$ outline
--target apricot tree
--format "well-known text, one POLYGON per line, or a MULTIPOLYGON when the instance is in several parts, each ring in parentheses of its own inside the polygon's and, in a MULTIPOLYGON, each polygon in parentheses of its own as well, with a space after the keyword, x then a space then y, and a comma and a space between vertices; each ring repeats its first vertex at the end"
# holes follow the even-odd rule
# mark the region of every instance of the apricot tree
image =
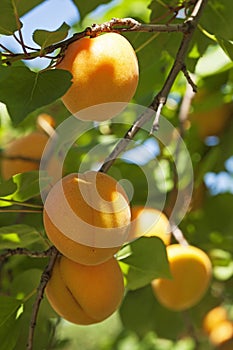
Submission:
POLYGON ((91 1, 71 0, 58 3, 49 14, 51 23, 59 12, 63 17, 56 30, 42 26, 49 2, 41 0, 2 0, 0 15, 0 111, 1 133, 0 228, 0 350, 83 349, 186 349, 219 349, 232 347, 233 229, 232 210, 233 178, 232 115, 233 3, 228 0, 151 0, 91 1), (220 326, 207 331, 206 324, 210 310, 224 310, 224 320, 213 323, 220 326), (30 43, 26 39, 33 14, 38 13, 38 25, 30 33, 30 43), (75 20, 68 25, 66 16, 68 4, 76 15, 75 20), (87 340, 94 336, 93 344, 87 340))

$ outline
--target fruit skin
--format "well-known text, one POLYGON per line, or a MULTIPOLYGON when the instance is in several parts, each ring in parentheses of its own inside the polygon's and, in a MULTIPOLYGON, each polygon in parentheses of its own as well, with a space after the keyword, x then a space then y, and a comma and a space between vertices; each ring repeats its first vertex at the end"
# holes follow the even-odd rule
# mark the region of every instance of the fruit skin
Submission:
POLYGON ((62 60, 57 66, 57 68, 67 70, 71 72, 73 76, 72 85, 61 99, 68 110, 73 114, 88 107, 100 104, 114 102, 120 102, 120 104, 112 104, 105 109, 102 105, 99 110, 97 107, 92 110, 82 112, 76 115, 79 119, 86 120, 94 120, 99 121, 106 120, 111 118, 122 110, 132 98, 137 88, 139 71, 137 58, 133 48, 127 39, 121 35, 116 33, 108 33, 92 38, 82 38, 69 45, 62 60))
POLYGON ((210 310, 205 316, 203 320, 203 328, 204 332, 208 335, 210 343, 212 343, 219 350, 233 350, 233 323, 228 317, 228 312, 224 306, 217 306, 210 310))
POLYGON ((56 183, 49 193, 45 201, 43 218, 46 232, 51 241, 63 255, 79 263, 87 265, 95 265, 104 262, 113 256, 127 239, 130 222, 130 210, 127 196, 125 192, 115 179, 103 173, 93 171, 89 171, 85 173, 74 173, 66 176, 61 180, 56 183))
POLYGON ((229 320, 225 320, 216 325, 210 333, 209 335, 209 339, 212 344, 220 349, 231 349, 233 348, 229 346, 231 345, 232 347, 233 341, 233 323, 229 320))
POLYGON ((45 290, 46 295, 51 305, 58 314, 70 322, 82 325, 86 325, 103 321, 118 309, 124 294, 124 287, 123 276, 116 258, 112 258, 101 264, 94 266, 87 266, 79 264, 65 257, 61 257, 57 259, 50 278, 45 290))
POLYGON ((222 306, 217 306, 210 310, 205 316, 203 322, 203 331, 204 329, 205 333, 210 334, 212 330, 222 322, 226 320, 227 320, 228 317, 226 309, 222 306))
POLYGON ((169 222, 165 214, 158 210, 151 207, 146 207, 138 205, 134 205, 136 206, 131 207, 131 224, 129 236, 128 240, 130 241, 136 238, 143 236, 150 237, 154 236, 158 237, 162 239, 165 245, 170 244, 171 239, 170 226, 169 222))
POLYGON ((172 278, 171 280, 167 279, 155 279, 152 283, 152 288, 155 295, 161 304, 170 309, 175 311, 179 311, 187 309, 198 303, 204 295, 207 290, 208 289, 212 273, 212 268, 211 263, 207 255, 199 248, 192 246, 182 246, 178 244, 174 244, 167 247, 167 252, 172 278))
POLYGON ((201 89, 195 96, 193 100, 193 110, 188 117, 191 123, 196 127, 199 136, 203 141, 207 136, 219 135, 223 132, 233 115, 233 103, 225 103, 216 105, 215 95, 207 90, 201 89), (204 106, 206 102, 207 107, 204 106))
POLYGON ((33 160, 13 159, 9 159, 3 158, 1 164, 1 169, 2 177, 6 180, 17 173, 21 173, 29 171, 37 170, 39 169, 40 161, 44 148, 48 140, 48 136, 46 134, 39 132, 34 132, 15 140, 10 143, 3 152, 3 157, 23 157, 32 159, 33 160))

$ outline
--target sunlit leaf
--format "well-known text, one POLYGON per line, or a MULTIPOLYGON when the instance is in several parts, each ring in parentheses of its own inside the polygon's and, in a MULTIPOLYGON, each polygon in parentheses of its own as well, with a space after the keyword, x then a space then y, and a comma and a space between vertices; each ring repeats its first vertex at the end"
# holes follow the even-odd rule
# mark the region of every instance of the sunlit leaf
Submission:
POLYGON ((64 22, 58 29, 54 31, 42 30, 36 30, 33 34, 33 39, 37 44, 41 46, 42 49, 48 46, 63 40, 67 37, 68 33, 70 27, 64 22))
POLYGON ((17 188, 17 185, 14 183, 12 178, 10 178, 10 179, 1 183, 0 184, 0 197, 3 197, 8 195, 14 193, 17 188))
POLYGON ((220 37, 216 36, 217 39, 219 44, 227 55, 228 55, 231 60, 233 61, 233 42, 228 40, 226 40, 220 37))
POLYGON ((23 224, 17 224, 13 225, 5 226, 0 227, 0 249, 13 249, 19 247, 26 247, 36 242, 41 241, 42 243, 42 239, 38 231, 33 227, 23 224))
POLYGON ((154 237, 141 237, 130 244, 120 251, 118 256, 126 281, 126 285, 128 289, 132 290, 140 288, 150 283, 154 279, 160 277, 170 277, 169 267, 166 253, 166 249, 161 239, 154 237))
POLYGON ((40 72, 34 72, 26 67, 8 67, 2 66, 0 69, 0 100, 7 105, 7 108, 14 124, 18 124, 20 122, 31 112, 38 108, 48 104, 54 101, 63 95, 70 86, 71 84, 71 75, 68 71, 55 69, 53 70, 48 70, 40 72))

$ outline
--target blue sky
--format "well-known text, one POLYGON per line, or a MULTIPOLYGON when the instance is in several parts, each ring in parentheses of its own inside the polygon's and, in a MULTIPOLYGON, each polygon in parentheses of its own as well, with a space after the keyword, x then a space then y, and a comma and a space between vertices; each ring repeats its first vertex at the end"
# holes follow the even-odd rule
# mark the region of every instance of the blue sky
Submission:
MULTIPOLYGON (((32 35, 36 28, 37 29, 55 30, 64 22, 71 25, 79 20, 79 14, 76 7, 71 0, 48 0, 43 3, 27 14, 21 18, 23 25, 22 31, 24 39, 26 44, 30 46, 36 47, 36 46, 32 39, 32 35)), ((7 48, 21 52, 21 48, 16 42, 13 38, 1 36, 1 43, 5 45, 7 48)), ((38 67, 39 63, 40 58, 29 63, 33 67, 38 67)))

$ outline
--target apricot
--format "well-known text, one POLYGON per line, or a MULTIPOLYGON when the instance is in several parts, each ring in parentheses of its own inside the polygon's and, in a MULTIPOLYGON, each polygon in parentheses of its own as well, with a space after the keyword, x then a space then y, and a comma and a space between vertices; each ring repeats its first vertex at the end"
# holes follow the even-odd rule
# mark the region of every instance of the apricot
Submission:
POLYGON ((176 311, 179 311, 187 309, 197 304, 201 299, 203 297, 209 286, 212 273, 212 267, 209 258, 203 250, 193 246, 183 246, 179 244, 174 244, 167 247, 167 253, 172 279, 164 279, 164 278, 152 280, 152 288, 155 295, 160 303, 169 309, 176 311))
POLYGON ((34 132, 22 137, 17 139, 13 141, 7 146, 3 152, 3 158, 1 164, 1 171, 3 179, 8 179, 12 176, 16 174, 39 169, 40 161, 44 148, 48 140, 48 136, 46 134, 39 132, 34 132))
POLYGON ((211 331, 217 326, 221 323, 225 321, 228 317, 226 309, 222 306, 217 306, 209 311, 205 316, 203 322, 203 328, 205 332, 205 333, 210 334, 211 331))
POLYGON ((211 332, 210 331, 209 338, 210 342, 214 345, 223 348, 229 348, 230 350, 229 344, 231 344, 232 346, 233 340, 233 322, 232 322, 229 320, 224 320, 215 326, 211 332))
POLYGON ((112 258, 101 264, 94 266, 87 266, 79 264, 65 257, 61 257, 57 259, 51 277, 46 287, 45 292, 48 300, 55 311, 62 317, 70 322, 82 325, 86 325, 101 322, 117 310, 122 300, 124 293, 124 287, 123 276, 116 258, 112 258))
POLYGON ((122 110, 132 98, 137 88, 139 71, 137 58, 134 49, 126 38, 119 34, 115 33, 106 33, 93 38, 86 37, 76 41, 69 45, 62 60, 57 66, 57 68, 67 70, 71 72, 73 77, 71 86, 62 98, 63 103, 69 111, 80 119, 100 121, 110 119, 122 110), (88 107, 111 102, 116 102, 113 104, 99 107, 85 111, 81 111, 88 107))
POLYGON ((226 127, 228 122, 233 115, 233 103, 226 103, 218 105, 217 106, 213 104, 213 99, 209 91, 204 90, 200 90, 195 96, 193 100, 193 110, 188 117, 190 121, 196 128, 199 136, 202 140, 209 136, 218 135, 222 133, 226 127), (205 109, 201 107, 206 100, 209 100, 207 106, 205 109))
POLYGON ((131 224, 128 241, 129 241, 139 237, 144 236, 149 237, 156 236, 162 239, 165 245, 169 244, 171 239, 170 226, 168 219, 165 214, 158 210, 151 207, 144 207, 139 205, 131 207, 131 224))
POLYGON ((66 176, 55 184, 50 191, 45 201, 43 218, 46 232, 51 241, 63 255, 81 264, 90 265, 95 265, 103 262, 112 257, 126 240, 130 221, 130 210, 127 196, 125 192, 115 179, 106 174, 94 171, 89 171, 84 173, 73 173, 66 176))

